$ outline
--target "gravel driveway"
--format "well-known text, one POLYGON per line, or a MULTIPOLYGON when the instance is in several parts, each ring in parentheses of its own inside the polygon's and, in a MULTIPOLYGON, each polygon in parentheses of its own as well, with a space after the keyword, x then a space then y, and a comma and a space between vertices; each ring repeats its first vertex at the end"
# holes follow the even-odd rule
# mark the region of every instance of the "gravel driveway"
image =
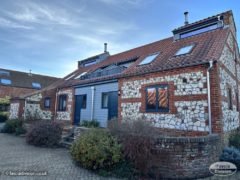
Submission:
POLYGON ((34 147, 26 144, 24 138, 0 133, 0 180, 36 180, 72 180, 79 179, 77 180, 100 179, 105 179, 84 169, 77 167, 73 164, 70 156, 67 150, 62 148, 54 149, 34 147), (44 174, 40 176, 8 176, 4 173, 16 173, 16 171, 26 171, 23 173, 34 172, 41 172, 44 174), (46 173, 47 171, 47 175, 43 175, 46 173))

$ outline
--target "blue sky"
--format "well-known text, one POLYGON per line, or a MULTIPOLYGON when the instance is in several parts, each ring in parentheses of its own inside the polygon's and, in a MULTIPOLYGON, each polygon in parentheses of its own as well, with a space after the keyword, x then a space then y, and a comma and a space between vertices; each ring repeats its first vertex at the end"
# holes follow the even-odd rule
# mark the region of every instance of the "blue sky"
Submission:
POLYGON ((103 43, 107 41, 110 54, 114 54, 138 46, 172 36, 172 30, 177 27, 183 25, 184 20, 183 11, 189 11, 189 21, 193 22, 224 11, 233 10, 236 26, 240 32, 240 3, 236 0, 201 0, 197 1, 189 0, 108 0, 26 0, 0 0, 0 67, 3 68, 27 71, 31 69, 33 73, 38 73, 55 76, 62 77, 77 68, 77 61, 99 53, 103 52, 103 43))

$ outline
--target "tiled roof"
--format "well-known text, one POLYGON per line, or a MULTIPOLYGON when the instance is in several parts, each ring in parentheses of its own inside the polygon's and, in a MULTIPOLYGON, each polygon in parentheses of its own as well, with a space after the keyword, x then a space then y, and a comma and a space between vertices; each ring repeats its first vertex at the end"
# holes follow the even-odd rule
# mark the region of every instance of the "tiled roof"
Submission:
MULTIPOLYGON (((42 91, 55 88, 61 88, 73 86, 83 85, 91 83, 95 83, 100 81, 111 80, 115 80, 122 77, 132 76, 145 74, 147 73, 158 72, 166 70, 180 68, 188 66, 194 66, 200 64, 208 63, 210 60, 217 61, 220 57, 222 50, 227 38, 230 31, 228 26, 217 29, 196 35, 181 39, 175 40, 171 37, 161 40, 142 46, 120 53, 113 55, 108 56, 105 60, 90 66, 84 67, 79 67, 79 68, 62 79, 42 90, 42 91), (132 65, 125 70, 120 73, 112 75, 99 77, 88 79, 76 79, 76 77, 85 72, 90 73, 95 71, 100 68, 108 66, 113 64, 117 64, 121 63, 137 57, 138 58, 132 65), (149 64, 139 66, 139 63, 146 57, 156 52, 160 52, 160 55, 153 61, 149 64), (188 54, 177 56, 175 56, 176 52, 181 48, 190 45, 194 45, 192 51, 188 54)), ((175 29, 175 30, 179 30, 183 28, 198 24, 208 20, 224 14, 228 15, 233 13, 230 10, 221 14, 216 15, 200 21, 175 29)))
POLYGON ((61 87, 73 86, 83 84, 111 79, 115 79, 119 77, 138 75, 159 71, 170 69, 196 65, 206 63, 211 60, 215 61, 219 59, 224 43, 227 37, 229 32, 228 28, 224 29, 218 29, 197 35, 175 41, 174 42, 173 37, 168 38, 155 42, 136 48, 117 54, 109 56, 106 60, 92 66, 81 68, 70 74, 79 74, 83 72, 91 72, 101 67, 115 63, 121 62, 128 59, 132 57, 139 57, 137 61, 124 71, 120 74, 116 74, 116 75, 83 80, 77 79, 79 80, 74 79, 75 76, 71 79, 62 84, 61 87), (140 66, 139 67, 139 63, 147 56, 156 52, 160 52, 160 54, 152 63, 140 66), (185 55, 175 56, 175 53, 181 48, 192 44, 194 45, 193 49, 190 53, 185 55))
MULTIPOLYGON (((12 70, 4 69, 0 68, 0 79, 7 79, 11 81, 11 84, 7 85, 8 86, 26 88, 35 89, 37 89, 32 86, 32 83, 39 83, 41 86, 41 88, 44 88, 57 81, 59 78, 42 75, 22 72, 12 70)), ((5 84, 1 84, 0 82, 0 85, 4 85, 5 84)))

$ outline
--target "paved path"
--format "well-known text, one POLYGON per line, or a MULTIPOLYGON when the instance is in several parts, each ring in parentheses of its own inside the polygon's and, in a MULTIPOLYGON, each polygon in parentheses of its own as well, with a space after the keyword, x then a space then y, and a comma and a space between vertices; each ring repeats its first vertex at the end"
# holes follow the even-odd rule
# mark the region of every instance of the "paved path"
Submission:
POLYGON ((0 180, 71 180, 106 179, 100 177, 93 173, 83 169, 75 166, 72 162, 71 158, 69 155, 68 150, 61 148, 55 149, 34 147, 26 144, 24 138, 0 133, 0 180), (5 176, 3 172, 10 171, 47 171, 49 175, 45 176, 5 176))
MULTIPOLYGON (((91 180, 95 180, 107 179, 98 176, 84 169, 78 167, 73 164, 70 156, 67 150, 62 148, 55 149, 34 147, 26 144, 24 138, 11 135, 5 134, 0 133, 0 180, 91 180), (49 175, 45 176, 8 176, 4 175, 4 172, 9 172, 10 170, 13 171, 47 171, 49 175)), ((235 180, 240 179, 240 172, 232 176, 223 178, 217 176, 201 179, 198 180, 235 180)))
POLYGON ((0 123, 0 133, 3 128, 5 124, 6 123, 0 123))

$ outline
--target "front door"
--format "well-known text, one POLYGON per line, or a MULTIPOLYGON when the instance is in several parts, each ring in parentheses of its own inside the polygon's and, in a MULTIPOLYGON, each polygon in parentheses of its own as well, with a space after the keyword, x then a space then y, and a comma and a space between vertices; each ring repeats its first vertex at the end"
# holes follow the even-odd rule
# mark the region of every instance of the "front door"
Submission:
POLYGON ((109 92, 108 97, 108 120, 110 120, 114 118, 117 118, 118 114, 118 93, 117 91, 115 92, 109 92))
POLYGON ((82 107, 81 107, 83 103, 82 104, 83 98, 83 96, 81 95, 76 95, 75 98, 75 110, 74 121, 74 125, 79 125, 80 122, 81 112, 82 107))

